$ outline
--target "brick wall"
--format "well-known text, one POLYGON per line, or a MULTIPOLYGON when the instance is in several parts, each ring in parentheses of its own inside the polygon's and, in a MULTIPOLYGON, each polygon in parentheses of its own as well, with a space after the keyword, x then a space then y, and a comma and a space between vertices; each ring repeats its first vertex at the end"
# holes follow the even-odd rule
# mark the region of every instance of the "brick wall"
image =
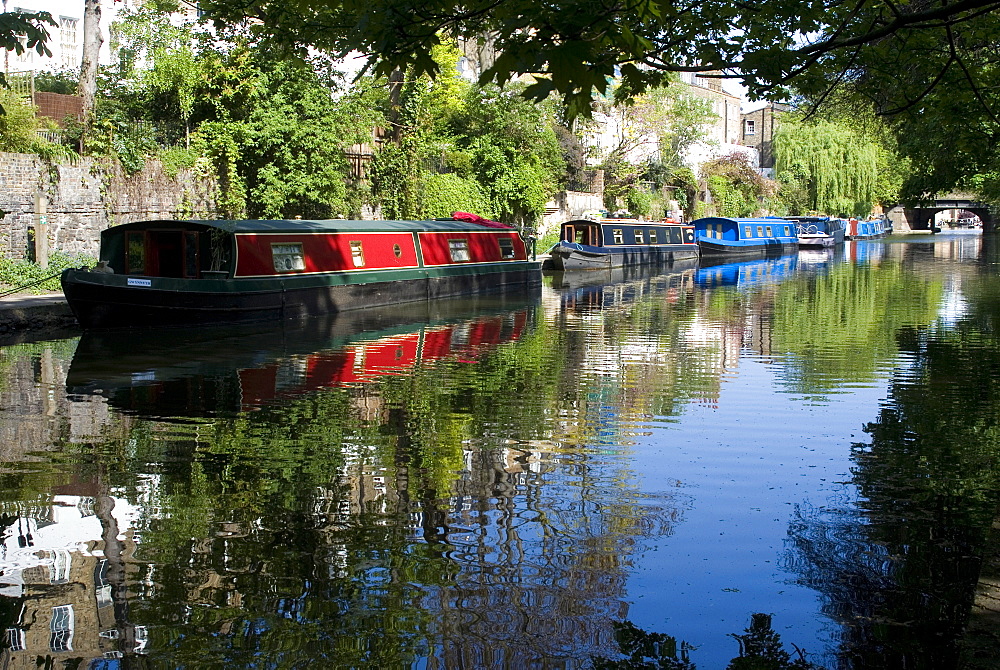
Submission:
POLYGON ((28 258, 29 230, 36 222, 35 195, 42 194, 48 197, 49 248, 56 251, 97 257, 101 231, 112 225, 146 219, 175 218, 216 218, 216 184, 211 180, 183 170, 175 179, 165 175, 159 162, 148 162, 144 170, 134 175, 125 175, 119 167, 99 159, 83 158, 73 162, 51 164, 33 155, 0 152, 0 255, 14 259, 28 258))
POLYGON ((38 108, 38 115, 47 117, 57 122, 60 126, 64 126, 64 118, 71 117, 78 119, 82 118, 82 100, 81 96, 44 92, 34 92, 34 103, 38 108))

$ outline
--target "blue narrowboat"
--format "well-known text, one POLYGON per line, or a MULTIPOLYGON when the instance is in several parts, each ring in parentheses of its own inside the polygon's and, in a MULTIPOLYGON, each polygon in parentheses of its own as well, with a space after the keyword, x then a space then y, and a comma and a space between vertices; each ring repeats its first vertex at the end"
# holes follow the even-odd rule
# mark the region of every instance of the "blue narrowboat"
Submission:
POLYGON ((846 233, 846 224, 843 219, 826 216, 790 216, 784 218, 796 222, 796 230, 800 248, 825 248, 835 246, 844 242, 846 233))
POLYGON ((848 224, 847 238, 852 240, 863 239, 877 239, 888 235, 891 231, 891 225, 887 219, 883 218, 861 221, 851 218, 848 224))
POLYGON ((796 251, 798 247, 798 240, 795 222, 778 217, 748 218, 707 217, 693 221, 695 236, 702 256, 725 256, 748 255, 775 257, 796 251))
POLYGON ((597 221, 589 220, 574 220, 562 224, 560 241, 549 250, 550 258, 546 268, 557 271, 589 269, 604 269, 648 264, 652 265, 670 262, 676 259, 697 258, 698 252, 693 225, 671 221, 647 222, 634 219, 602 219, 597 221))

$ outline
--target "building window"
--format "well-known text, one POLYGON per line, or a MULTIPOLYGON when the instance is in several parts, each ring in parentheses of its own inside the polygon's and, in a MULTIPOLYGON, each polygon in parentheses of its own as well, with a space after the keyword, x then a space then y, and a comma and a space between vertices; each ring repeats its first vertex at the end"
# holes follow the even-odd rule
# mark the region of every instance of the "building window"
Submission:
POLYGON ((50 574, 50 584, 64 584, 69 582, 72 560, 71 553, 67 550, 62 549, 53 551, 52 562, 49 566, 50 574))
POLYGON ((284 243, 282 244, 272 244, 272 256, 274 268, 276 272, 289 272, 305 270, 304 257, 301 243, 284 243))
POLYGON ((354 267, 364 267, 365 265, 364 253, 361 241, 350 241, 349 243, 351 251, 352 260, 354 267))
POLYGON ((649 240, 650 244, 656 244, 657 242, 657 231, 652 229, 650 230, 649 231, 649 240))
POLYGON ((50 623, 50 651, 55 652, 73 651, 72 645, 74 626, 74 614, 72 605, 65 605, 52 608, 52 617, 50 623))
POLYGON ((614 244, 623 244, 624 242, 623 232, 622 229, 614 229, 613 234, 614 244))
POLYGON ((61 16, 59 20, 60 30, 60 53, 62 65, 70 68, 79 66, 79 62, 77 58, 77 31, 80 19, 61 16))
POLYGON ((634 236, 636 244, 645 244, 644 234, 642 230, 636 229, 638 230, 634 230, 634 236))
POLYGON ((469 261, 470 257, 468 243, 467 239, 453 239, 449 241, 449 248, 452 262, 460 262, 469 261))
POLYGON ((751 120, 745 120, 745 135, 755 135, 755 121, 751 120))
POLYGON ((502 259, 515 259, 515 252, 513 242, 510 238, 498 238, 500 253, 502 259))
POLYGON ((19 628, 8 628, 6 631, 6 639, 8 648, 12 651, 21 651, 26 649, 25 638, 25 631, 19 628))

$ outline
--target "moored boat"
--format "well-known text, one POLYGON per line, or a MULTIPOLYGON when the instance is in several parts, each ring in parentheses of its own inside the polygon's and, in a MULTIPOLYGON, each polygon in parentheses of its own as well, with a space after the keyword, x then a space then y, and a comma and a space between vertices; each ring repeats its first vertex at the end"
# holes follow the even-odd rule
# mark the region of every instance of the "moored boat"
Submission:
POLYGON ((561 224, 561 240, 549 250, 550 262, 545 268, 558 271, 589 269, 605 270, 610 268, 643 265, 655 265, 671 262, 676 259, 697 258, 698 252, 692 225, 669 220, 655 222, 632 219, 602 219, 597 221, 589 220, 574 220, 561 224))
POLYGON ((702 256, 726 256, 747 255, 771 257, 778 256, 793 252, 798 248, 798 239, 796 233, 796 225, 793 221, 776 217, 750 218, 706 217, 694 221, 695 235, 702 256))
POLYGON ((888 235, 891 231, 891 225, 887 219, 883 218, 864 220, 860 221, 853 218, 848 221, 846 237, 853 240, 866 239, 877 239, 888 235))
POLYGON ((516 229, 471 215, 456 219, 427 221, 273 220, 221 221, 156 220, 124 224, 102 231, 99 268, 67 269, 62 276, 63 291, 71 308, 83 328, 119 328, 237 322, 308 316, 458 295, 541 285, 540 263, 528 258, 528 247, 516 229))
POLYGON ((796 231, 800 248, 826 248, 835 246, 844 242, 846 230, 844 219, 824 216, 790 216, 785 218, 796 223, 796 231))

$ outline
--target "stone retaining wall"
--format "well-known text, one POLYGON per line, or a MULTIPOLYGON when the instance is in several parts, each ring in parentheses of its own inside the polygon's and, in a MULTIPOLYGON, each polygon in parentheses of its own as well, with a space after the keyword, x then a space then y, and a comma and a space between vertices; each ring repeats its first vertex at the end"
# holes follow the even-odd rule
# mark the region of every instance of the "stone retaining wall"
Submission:
POLYGON ((217 218, 217 188, 215 180, 184 170, 174 178, 166 176, 159 161, 150 161, 142 171, 133 175, 125 175, 118 165, 104 159, 82 158, 71 162, 51 163, 33 155, 0 152, 0 255, 12 259, 30 259, 31 232, 39 217, 36 208, 37 195, 46 196, 49 248, 54 251, 97 256, 101 231, 113 225, 146 219, 169 218, 217 218))

